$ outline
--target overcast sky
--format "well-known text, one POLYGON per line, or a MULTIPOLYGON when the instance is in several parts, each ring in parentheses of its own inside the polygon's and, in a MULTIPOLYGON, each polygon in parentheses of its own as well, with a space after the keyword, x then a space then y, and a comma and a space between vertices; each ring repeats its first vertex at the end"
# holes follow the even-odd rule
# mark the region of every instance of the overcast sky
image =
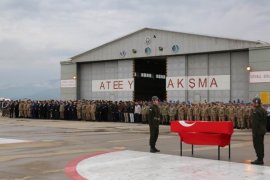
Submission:
POLYGON ((23 84, 29 84, 29 86, 44 86, 45 89, 50 87, 50 80, 60 80, 60 62, 80 53, 91 49, 104 43, 146 27, 177 31, 251 40, 260 40, 270 42, 270 0, 264 0, 165 0, 73 0, 0 0, 0 89, 23 84))

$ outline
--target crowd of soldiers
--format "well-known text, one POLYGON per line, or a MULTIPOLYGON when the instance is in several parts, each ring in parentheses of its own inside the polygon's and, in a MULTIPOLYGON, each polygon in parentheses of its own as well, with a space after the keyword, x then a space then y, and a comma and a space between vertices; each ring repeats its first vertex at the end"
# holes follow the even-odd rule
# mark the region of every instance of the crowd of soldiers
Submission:
MULTIPOLYGON (((147 123, 147 117, 149 112, 150 102, 140 101, 96 101, 88 100, 66 101, 49 100, 45 101, 19 100, 15 101, 5 101, 1 102, 2 112, 2 116, 7 116, 11 118, 22 118, 45 119, 61 119, 72 120, 95 121, 113 121, 124 122, 147 123)), ((213 103, 195 103, 161 102, 159 106, 161 113, 160 124, 168 124, 173 120, 190 120, 197 121, 201 120, 206 121, 233 121, 234 127, 242 129, 247 128, 251 128, 251 117, 253 108, 251 104, 237 103, 223 103, 219 102, 213 103)))

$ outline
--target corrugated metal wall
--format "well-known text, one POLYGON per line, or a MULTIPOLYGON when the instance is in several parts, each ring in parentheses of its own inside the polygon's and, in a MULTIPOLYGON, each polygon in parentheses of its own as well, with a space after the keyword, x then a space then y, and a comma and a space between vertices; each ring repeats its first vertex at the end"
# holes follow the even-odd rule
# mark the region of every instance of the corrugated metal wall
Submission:
MULTIPOLYGON (((209 54, 209 75, 230 75, 230 53, 228 52, 225 53, 209 54)), ((230 99, 230 90, 216 90, 214 91, 209 91, 209 101, 212 102, 219 101, 224 102, 228 102, 230 99)))
MULTIPOLYGON (((260 48, 252 49, 249 51, 249 61, 251 68, 252 71, 270 71, 270 47, 264 47, 260 48)), ((270 94, 270 83, 250 83, 249 86, 249 99, 251 100, 255 97, 260 95, 260 92, 269 92, 270 94)))
MULTIPOLYGON (((61 80, 70 80, 77 76, 77 65, 76 63, 68 62, 62 62, 61 65, 61 80)), ((77 88, 75 87, 61 87, 61 100, 72 100, 77 99, 77 88)))
POLYGON ((239 51, 237 52, 229 52, 215 53, 192 55, 181 56, 171 57, 167 58, 167 77, 188 76, 200 76, 223 75, 231 75, 230 86, 230 90, 191 90, 187 91, 181 90, 173 90, 167 91, 167 100, 170 101, 183 101, 187 100, 191 102, 205 101, 213 102, 218 101, 227 102, 234 99, 237 103, 237 100, 246 102, 248 101, 249 77, 246 67, 248 66, 249 57, 248 56, 248 51, 239 51))
MULTIPOLYGON (((186 76, 186 57, 184 56, 177 56, 173 57, 168 57, 167 60, 167 76, 169 77, 186 76)), ((167 91, 167 100, 170 101, 179 101, 181 102, 186 101, 186 91, 182 90, 182 91, 173 90, 175 91, 167 91)))
POLYGON ((79 99, 105 100, 132 100, 133 98, 133 92, 130 91, 126 92, 92 92, 92 80, 99 80, 116 79, 120 79, 133 78, 133 60, 120 60, 118 61, 114 61, 98 62, 83 64, 79 64, 78 79, 79 87, 79 99))
MULTIPOLYGON (((187 61, 188 65, 187 64, 188 72, 188 76, 207 76, 208 74, 208 54, 201 54, 199 55, 190 55, 187 57, 187 61)), ((206 90, 189 90, 191 91, 187 91, 188 96, 187 96, 189 101, 193 102, 197 102, 201 101, 208 100, 208 91, 206 90)))
POLYGON ((240 101, 248 101, 249 99, 248 95, 249 89, 249 73, 246 69, 249 63, 249 58, 248 51, 244 51, 242 52, 232 52, 231 55, 231 100, 236 100, 237 102, 238 98, 240 101))

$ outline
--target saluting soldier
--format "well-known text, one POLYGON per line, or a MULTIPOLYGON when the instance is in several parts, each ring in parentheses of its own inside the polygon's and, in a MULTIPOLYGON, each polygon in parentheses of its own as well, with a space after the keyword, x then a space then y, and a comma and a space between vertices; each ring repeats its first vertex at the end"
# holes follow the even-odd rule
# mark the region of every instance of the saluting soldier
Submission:
POLYGON ((157 96, 153 96, 152 99, 152 104, 149 109, 149 116, 148 120, 150 129, 150 138, 149 142, 150 148, 150 152, 153 153, 159 152, 161 151, 156 148, 156 142, 158 138, 159 132, 159 123, 161 114, 160 111, 158 104, 159 106, 159 100, 157 96))

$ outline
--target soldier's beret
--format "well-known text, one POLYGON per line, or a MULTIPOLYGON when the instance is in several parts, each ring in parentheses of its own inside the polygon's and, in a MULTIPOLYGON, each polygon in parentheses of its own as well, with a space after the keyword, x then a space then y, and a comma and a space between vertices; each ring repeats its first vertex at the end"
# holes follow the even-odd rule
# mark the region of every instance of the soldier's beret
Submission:
POLYGON ((256 97, 256 98, 253 99, 253 103, 257 104, 261 104, 261 99, 256 97))
POLYGON ((160 99, 156 96, 153 96, 152 99, 152 101, 158 100, 160 99))

